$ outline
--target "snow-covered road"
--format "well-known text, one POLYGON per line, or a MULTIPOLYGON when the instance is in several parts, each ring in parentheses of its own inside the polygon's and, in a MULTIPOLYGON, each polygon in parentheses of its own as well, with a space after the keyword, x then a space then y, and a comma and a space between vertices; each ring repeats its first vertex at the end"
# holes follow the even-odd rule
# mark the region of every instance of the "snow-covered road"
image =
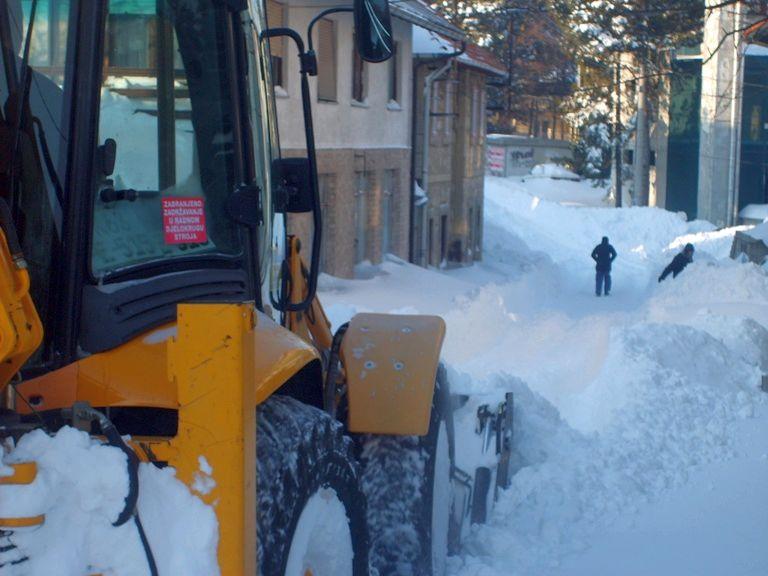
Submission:
POLYGON ((450 560, 452 576, 550 575, 557 576, 635 574, 755 575, 768 573, 768 490, 768 396, 759 390, 760 375, 768 370, 768 277, 766 270, 727 259, 733 231, 716 231, 706 222, 686 222, 675 214, 652 208, 611 209, 601 206, 602 191, 583 184, 542 179, 525 182, 488 178, 486 188, 484 261, 472 267, 447 271, 423 270, 392 259, 370 280, 351 282, 324 277, 322 298, 336 324, 358 311, 441 313, 449 327, 443 355, 451 368, 453 389, 480 394, 512 388, 516 393, 516 448, 519 468, 511 488, 501 496, 490 524, 473 530, 461 555, 450 560), (613 270, 614 288, 609 298, 594 297, 594 269, 589 253, 605 234, 620 253, 613 270), (657 275, 683 244, 696 243, 696 261, 676 279, 657 284, 657 275))

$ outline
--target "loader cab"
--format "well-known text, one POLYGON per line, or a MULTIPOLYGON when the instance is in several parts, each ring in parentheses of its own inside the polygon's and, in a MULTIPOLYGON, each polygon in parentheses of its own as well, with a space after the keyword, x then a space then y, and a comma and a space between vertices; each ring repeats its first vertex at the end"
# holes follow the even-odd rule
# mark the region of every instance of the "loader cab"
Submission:
MULTIPOLYGON (((24 372, 29 377, 68 365, 81 358, 118 347, 152 329, 175 320, 178 303, 253 301, 262 311, 269 302, 285 304, 286 283, 279 280, 283 270, 286 204, 272 199, 286 194, 284 166, 279 160, 274 111, 268 93, 269 63, 263 4, 241 0, 7 0, 0 5, 0 133, 0 196, 8 203, 29 264, 33 298, 43 320, 45 341, 24 372)), ((360 54, 369 61, 384 61, 393 52, 387 0, 354 0, 354 17, 360 54)), ((293 310, 306 308, 313 295, 318 272, 321 224, 308 87, 303 91, 308 158, 299 171, 305 171, 304 209, 314 213, 315 236, 309 264, 310 296, 293 310)), ((308 54, 301 48, 303 84, 312 72, 311 39, 308 54)), ((300 33, 282 28, 279 32, 301 42, 300 33)), ((352 7, 331 8, 331 12, 353 12, 352 7)))
POLYGON ((271 237, 270 143, 261 48, 252 33, 263 28, 261 10, 238 2, 215 0, 9 0, 0 4, 0 123, 1 139, 0 194, 10 205, 32 277, 32 296, 45 324, 46 344, 33 360, 31 371, 47 371, 86 355, 110 349, 175 318, 177 304, 190 301, 261 302, 262 262, 266 270, 271 237), (15 106, 27 94, 28 107, 15 106), (28 67, 23 66, 28 36, 28 67))

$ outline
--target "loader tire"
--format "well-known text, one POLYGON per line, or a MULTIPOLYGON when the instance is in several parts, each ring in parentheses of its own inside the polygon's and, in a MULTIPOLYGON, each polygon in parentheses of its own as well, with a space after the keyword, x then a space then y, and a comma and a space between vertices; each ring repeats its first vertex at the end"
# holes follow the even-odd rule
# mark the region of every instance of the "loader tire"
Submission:
POLYGON ((446 559, 448 552, 448 534, 451 515, 451 467, 453 460, 453 422, 447 381, 441 366, 436 384, 428 434, 424 437, 402 436, 364 435, 358 438, 361 464, 363 468, 362 484, 368 507, 368 526, 371 544, 370 550, 371 564, 381 576, 444 576, 446 569, 446 559))
POLYGON ((288 397, 274 396, 257 408, 257 528, 258 548, 257 553, 258 571, 261 576, 305 576, 306 572, 318 576, 368 576, 368 540, 364 497, 360 489, 358 472, 352 451, 352 441, 343 435, 343 427, 324 412, 288 397))

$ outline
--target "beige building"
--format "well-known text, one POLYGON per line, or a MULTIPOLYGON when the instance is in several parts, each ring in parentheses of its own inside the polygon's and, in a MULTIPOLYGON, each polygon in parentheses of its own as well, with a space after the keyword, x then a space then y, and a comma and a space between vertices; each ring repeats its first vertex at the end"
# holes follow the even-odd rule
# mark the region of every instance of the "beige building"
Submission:
POLYGON ((483 196, 485 165, 486 83, 489 77, 504 77, 504 65, 487 51, 473 44, 462 44, 460 34, 437 33, 414 26, 414 84, 415 88, 414 171, 415 185, 411 260, 420 265, 440 266, 470 264, 482 255, 483 196))
MULTIPOLYGON (((407 260, 409 249, 411 158, 412 47, 411 32, 414 23, 440 29, 447 24, 417 0, 407 0, 391 6, 395 56, 385 63, 371 64, 362 61, 354 49, 352 14, 334 14, 320 20, 314 30, 313 41, 318 61, 318 76, 310 78, 317 153, 319 183, 323 214, 322 271, 338 276, 353 277, 356 266, 366 262, 379 263, 387 252, 407 260)), ((272 71, 281 147, 285 156, 305 155, 305 148, 300 89, 299 63, 295 47, 286 39, 272 42, 272 71)), ((320 1, 303 2, 267 0, 269 26, 289 26, 304 35, 311 19, 324 9, 346 4, 320 1)), ((307 241, 309 226, 299 217, 292 217, 290 228, 307 241)))

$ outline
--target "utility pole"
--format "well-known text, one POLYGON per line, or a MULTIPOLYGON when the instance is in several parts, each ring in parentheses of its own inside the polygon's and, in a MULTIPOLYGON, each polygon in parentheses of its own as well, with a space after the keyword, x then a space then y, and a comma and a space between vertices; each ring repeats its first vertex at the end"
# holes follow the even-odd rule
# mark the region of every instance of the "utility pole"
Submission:
POLYGON ((649 124, 647 84, 647 50, 641 50, 640 55, 639 70, 640 74, 637 83, 637 104, 635 137, 633 198, 636 205, 645 206, 649 205, 649 175, 650 167, 649 124))
POLYGON ((508 72, 506 98, 506 123, 509 128, 512 122, 512 103, 514 84, 514 71, 515 33, 515 9, 512 5, 512 1, 508 0, 506 6, 508 13, 507 48, 508 72))
POLYGON ((621 119, 621 68, 620 55, 617 55, 615 70, 615 112, 614 135, 614 159, 615 181, 615 207, 619 208, 622 207, 622 197, 623 193, 622 186, 622 153, 621 138, 622 134, 621 119))

